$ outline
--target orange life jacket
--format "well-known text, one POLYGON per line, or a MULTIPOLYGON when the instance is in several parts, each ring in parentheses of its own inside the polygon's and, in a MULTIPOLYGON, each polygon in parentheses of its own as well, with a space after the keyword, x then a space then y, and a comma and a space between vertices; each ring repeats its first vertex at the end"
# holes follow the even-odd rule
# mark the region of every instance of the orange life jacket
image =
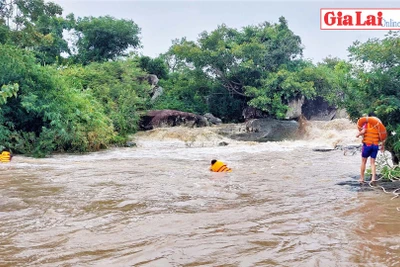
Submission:
POLYGON ((363 142, 364 143, 368 145, 375 144, 373 145, 378 145, 380 140, 379 133, 378 129, 371 124, 367 122, 367 126, 366 131, 364 135, 363 142))
POLYGON ((0 155, 0 162, 4 163, 12 161, 11 160, 11 153, 7 151, 3 151, 0 155))
POLYGON ((364 143, 368 145, 378 145, 380 141, 384 141, 386 139, 387 135, 386 129, 382 122, 376 117, 363 117, 358 120, 357 124, 359 129, 361 129, 363 124, 367 123, 366 131, 364 135, 363 142, 364 143))
POLYGON ((226 166, 226 164, 220 161, 216 161, 210 168, 211 171, 216 172, 231 172, 232 170, 226 166))

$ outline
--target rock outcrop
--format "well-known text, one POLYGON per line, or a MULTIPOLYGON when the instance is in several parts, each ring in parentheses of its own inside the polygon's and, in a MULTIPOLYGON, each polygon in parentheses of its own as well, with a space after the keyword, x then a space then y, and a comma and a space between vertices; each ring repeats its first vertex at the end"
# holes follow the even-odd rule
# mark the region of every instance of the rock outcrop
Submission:
MULTIPOLYGON (((303 96, 292 99, 288 104, 288 109, 285 115, 285 119, 288 120, 299 119, 301 116, 308 120, 319 121, 328 121, 334 119, 343 118, 347 118, 349 117, 345 110, 339 109, 331 105, 321 97, 317 97, 314 99, 308 99, 303 96)), ((252 119, 268 118, 268 114, 258 109, 248 106, 242 110, 242 115, 245 121, 252 119)))
POLYGON ((242 115, 245 121, 246 120, 253 119, 264 118, 268 116, 262 111, 258 109, 253 107, 247 106, 247 108, 246 106, 242 112, 242 115))
POLYGON ((222 123, 222 120, 216 117, 210 113, 206 113, 205 115, 204 113, 204 117, 210 122, 210 124, 218 125, 222 123))
POLYGON ((191 113, 174 110, 151 110, 153 111, 148 111, 146 115, 142 116, 139 125, 142 130, 150 130, 155 128, 166 127, 182 126, 191 127, 201 127, 208 126, 209 124, 206 118, 200 115, 195 114, 191 113))
POLYGON ((331 120, 335 117, 336 113, 336 107, 332 106, 321 97, 316 97, 316 98, 312 100, 308 99, 307 98, 302 106, 302 113, 307 120, 327 121, 331 120))
POLYGON ((151 91, 150 95, 151 97, 151 101, 154 102, 159 96, 163 94, 163 88, 158 85, 159 79, 155 74, 146 74, 146 75, 139 77, 139 79, 141 82, 145 82, 149 84, 151 87, 151 91))
POLYGON ((305 101, 305 97, 304 96, 298 99, 294 99, 288 103, 289 108, 285 115, 285 119, 290 120, 299 118, 302 114, 302 107, 305 101))
POLYGON ((149 84, 150 84, 152 89, 156 87, 158 84, 159 80, 157 76, 153 74, 149 74, 145 76, 145 78, 149 84))
MULTIPOLYGON (((339 109, 331 105, 321 97, 317 97, 314 99, 308 99, 303 96, 302 97, 293 99, 288 103, 288 110, 285 115, 285 119, 288 120, 298 119, 303 116, 305 119, 313 121, 328 121, 334 119, 344 118, 348 118, 348 115, 345 110, 339 109)), ((246 121, 250 119, 265 118, 267 117, 265 113, 255 108, 251 107, 246 107, 242 113, 243 117, 246 121)))
POLYGON ((158 86, 154 88, 153 88, 151 100, 152 103, 154 103, 154 102, 157 98, 163 94, 163 88, 159 86, 158 86))
POLYGON ((256 119, 250 120, 245 123, 241 124, 231 124, 221 125, 219 129, 218 128, 218 133, 231 139, 242 141, 256 141, 260 142, 273 141, 279 141, 287 139, 295 138, 297 136, 299 128, 299 122, 292 120, 287 121, 264 118, 262 119, 256 119))

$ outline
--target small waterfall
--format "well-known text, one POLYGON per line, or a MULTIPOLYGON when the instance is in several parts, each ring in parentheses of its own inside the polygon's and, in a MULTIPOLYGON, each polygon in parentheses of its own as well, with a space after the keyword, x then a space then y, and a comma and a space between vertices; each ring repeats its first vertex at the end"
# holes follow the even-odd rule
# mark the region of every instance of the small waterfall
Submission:
MULTIPOLYGON (((228 144, 250 143, 257 144, 257 142, 243 142, 230 139, 218 133, 218 127, 189 128, 185 127, 158 128, 148 131, 137 133, 134 137, 136 142, 142 146, 152 146, 157 145, 164 146, 187 147, 207 147, 220 146, 228 144)), ((299 136, 294 140, 287 140, 279 142, 267 142, 270 143, 292 143, 297 146, 302 144, 309 145, 334 147, 337 145, 343 145, 341 146, 360 144, 362 140, 355 137, 357 133, 357 129, 356 124, 347 119, 336 119, 329 121, 308 121, 304 120, 300 121, 299 136)))

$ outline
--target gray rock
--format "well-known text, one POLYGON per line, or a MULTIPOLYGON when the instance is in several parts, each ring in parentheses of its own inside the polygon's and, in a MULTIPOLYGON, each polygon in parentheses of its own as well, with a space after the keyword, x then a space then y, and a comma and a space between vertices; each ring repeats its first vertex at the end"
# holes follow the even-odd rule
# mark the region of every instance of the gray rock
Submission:
POLYGON ((227 146, 228 144, 229 143, 223 141, 219 143, 218 146, 227 146))
POLYGON ((250 120, 243 124, 229 124, 223 125, 218 129, 218 133, 225 136, 235 140, 246 141, 256 141, 260 142, 273 141, 278 141, 295 138, 298 133, 299 127, 299 123, 293 120, 287 121, 271 119, 266 118, 264 119, 256 119, 250 120))
POLYGON ((191 113, 174 110, 151 110, 153 111, 148 111, 146 115, 142 116, 139 125, 142 130, 150 130, 155 128, 166 127, 182 126, 191 127, 203 127, 209 125, 208 120, 203 116, 191 113))
POLYGON ((129 141, 127 143, 126 141, 125 147, 136 147, 137 146, 135 142, 129 141))
POLYGON ((285 119, 290 120, 299 118, 302 114, 302 107, 305 101, 305 99, 303 95, 301 98, 295 99, 289 102, 288 107, 289 107, 287 113, 286 111, 285 119))
POLYGON ((338 109, 335 114, 334 119, 349 119, 349 115, 345 109, 338 109))
POLYGON ((332 106, 326 101, 321 97, 317 97, 314 99, 306 99, 303 105, 302 106, 302 113, 307 120, 320 121, 329 121, 333 119, 335 117, 336 113, 336 107, 332 106))
POLYGON ((222 123, 222 120, 214 116, 210 113, 206 113, 205 115, 204 113, 204 117, 212 124, 218 125, 222 123))
POLYGON ((146 78, 148 82, 151 86, 152 88, 156 87, 159 81, 159 80, 157 76, 153 74, 148 74, 146 77, 146 78))
POLYGON ((263 118, 267 117, 267 115, 262 111, 253 107, 247 106, 247 107, 243 109, 242 114, 243 118, 246 120, 252 119, 263 118))
POLYGON ((157 98, 163 94, 163 88, 159 86, 156 86, 153 90, 153 94, 151 98, 151 102, 154 102, 157 98))

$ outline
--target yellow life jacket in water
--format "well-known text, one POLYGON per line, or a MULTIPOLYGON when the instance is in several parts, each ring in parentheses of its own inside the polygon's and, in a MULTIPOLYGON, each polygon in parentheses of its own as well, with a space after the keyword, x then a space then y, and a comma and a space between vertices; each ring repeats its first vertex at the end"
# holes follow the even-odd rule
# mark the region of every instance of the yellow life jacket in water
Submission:
POLYGON ((226 164, 220 161, 216 161, 210 168, 211 171, 216 172, 232 172, 232 170, 226 166, 226 164))
POLYGON ((3 151, 0 155, 0 162, 4 163, 12 161, 11 160, 11 153, 7 151, 3 151))

